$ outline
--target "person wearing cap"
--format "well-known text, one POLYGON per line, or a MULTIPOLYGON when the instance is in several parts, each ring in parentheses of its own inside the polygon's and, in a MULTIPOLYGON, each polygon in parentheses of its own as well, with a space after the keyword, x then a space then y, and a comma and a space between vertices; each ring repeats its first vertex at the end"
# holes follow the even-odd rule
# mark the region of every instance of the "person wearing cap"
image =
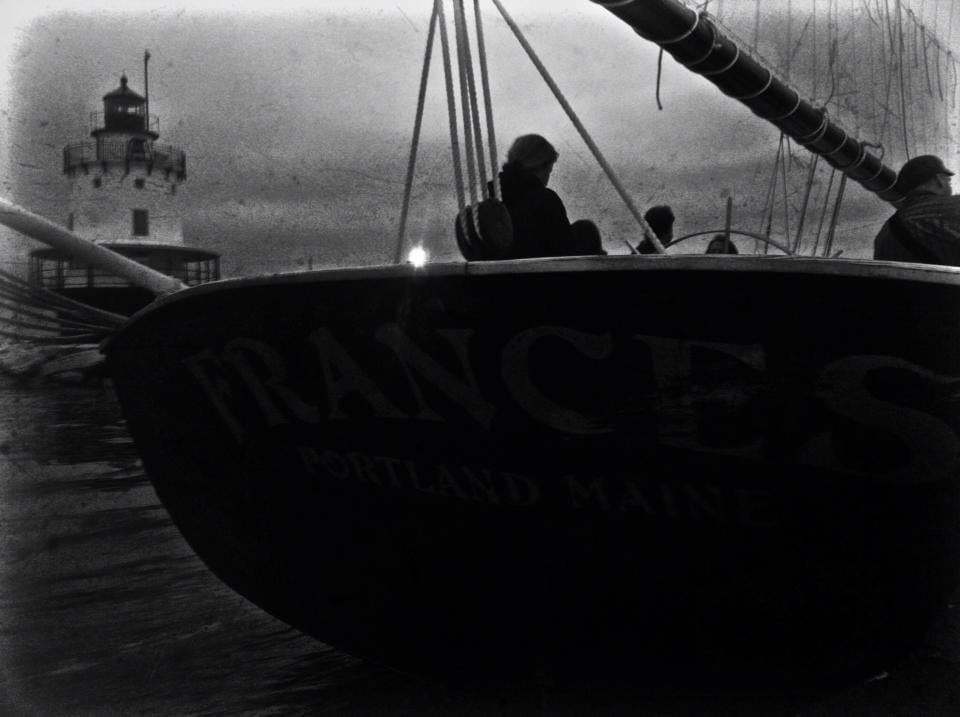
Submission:
POLYGON ((513 258, 560 256, 583 253, 582 245, 600 245, 600 236, 596 225, 588 220, 580 220, 571 224, 562 200, 555 192, 547 187, 558 153, 548 140, 538 134, 528 134, 517 137, 511 146, 499 177, 503 202, 509 213, 513 230, 513 258))
POLYGON ((874 245, 874 258, 878 260, 917 262, 940 265, 960 266, 960 198, 952 194, 951 178, 954 173, 948 169, 940 158, 934 155, 921 155, 908 160, 900 170, 895 187, 904 197, 896 213, 887 220, 876 237, 874 245))

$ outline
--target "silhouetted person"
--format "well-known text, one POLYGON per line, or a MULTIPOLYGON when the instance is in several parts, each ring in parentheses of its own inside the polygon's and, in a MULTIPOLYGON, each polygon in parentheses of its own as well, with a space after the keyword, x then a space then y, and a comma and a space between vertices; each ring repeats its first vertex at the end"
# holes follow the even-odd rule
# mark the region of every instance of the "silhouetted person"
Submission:
MULTIPOLYGON (((651 208, 644 214, 644 219, 656 235, 665 248, 673 238, 673 228, 675 217, 671 208, 666 205, 659 205, 651 208)), ((637 251, 642 254, 658 253, 650 238, 645 237, 637 246, 637 251)))
POLYGON ((573 223, 573 248, 570 254, 583 255, 605 255, 608 253, 603 249, 601 237, 599 232, 593 223, 586 220, 581 220, 573 223))
POLYGON ((563 202, 555 192, 547 187, 558 153, 552 145, 540 135, 530 134, 518 137, 510 148, 500 174, 502 200, 509 213, 513 230, 513 242, 511 256, 515 258, 558 256, 583 253, 579 247, 599 245, 599 231, 594 223, 585 219, 570 224, 563 202))
POLYGON ((738 250, 729 237, 723 234, 716 234, 707 245, 706 254, 739 254, 738 250))
POLYGON ((951 178, 954 173, 947 169, 939 157, 932 155, 921 155, 908 160, 899 171, 896 187, 905 197, 894 215, 887 220, 876 237, 874 245, 874 258, 880 260, 918 262, 941 265, 960 266, 960 197, 952 195, 951 178))

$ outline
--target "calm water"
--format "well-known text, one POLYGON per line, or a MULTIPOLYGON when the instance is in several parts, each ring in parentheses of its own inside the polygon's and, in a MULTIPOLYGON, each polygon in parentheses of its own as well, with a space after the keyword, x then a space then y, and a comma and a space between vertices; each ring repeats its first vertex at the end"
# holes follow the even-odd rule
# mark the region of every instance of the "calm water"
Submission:
POLYGON ((771 694, 761 686, 738 694, 705 695, 689 690, 668 695, 581 690, 554 684, 496 694, 466 694, 352 658, 302 635, 265 614, 222 585, 191 552, 169 520, 142 471, 108 387, 24 386, 0 380, 0 715, 162 715, 579 714, 700 715, 706 714, 823 715, 939 715, 960 713, 960 618, 950 612, 914 656, 867 682, 837 690, 771 694))

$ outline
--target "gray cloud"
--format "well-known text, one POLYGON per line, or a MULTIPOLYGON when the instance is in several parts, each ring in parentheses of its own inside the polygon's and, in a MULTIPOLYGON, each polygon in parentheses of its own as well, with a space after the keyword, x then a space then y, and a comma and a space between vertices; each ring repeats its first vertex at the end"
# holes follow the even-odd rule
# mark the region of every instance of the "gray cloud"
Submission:
MULTIPOLYGON (((24 205, 59 220, 68 183, 58 172, 62 145, 84 138, 87 116, 126 71, 135 90, 143 91, 142 52, 150 48, 150 110, 161 117, 161 140, 185 147, 191 175, 181 195, 190 239, 225 253, 225 267, 238 273, 280 269, 311 256, 318 264, 386 261, 392 257, 428 18, 412 4, 374 3, 364 13, 342 4, 338 12, 300 10, 294 13, 155 11, 141 13, 71 12, 39 16, 22 34, 10 62, 13 101, 1 110, 9 165, 3 187, 24 205)), ((664 111, 654 105, 657 50, 596 5, 566 2, 553 13, 531 10, 541 5, 517 3, 515 14, 559 84, 638 204, 669 202, 676 206, 681 232, 721 224, 727 195, 734 195, 736 215, 756 226, 776 153, 778 134, 708 84, 667 59, 660 88, 664 111)), ((619 236, 636 242, 631 218, 570 123, 501 21, 490 20, 485 30, 495 73, 493 86, 500 156, 514 135, 535 130, 551 137, 562 154, 553 182, 565 198, 571 215, 597 217, 611 250, 622 249, 619 236)), ((425 241, 440 255, 455 256, 449 230, 455 209, 440 68, 435 61, 410 225, 411 237, 425 241)), ((885 208, 863 193, 850 192, 847 213, 851 231, 872 237, 870 224, 885 208)), ((784 34, 784 27, 765 2, 765 38, 784 34)), ((721 13, 735 20, 739 3, 725 2, 721 13)), ((793 72, 803 81, 799 60, 793 72)))

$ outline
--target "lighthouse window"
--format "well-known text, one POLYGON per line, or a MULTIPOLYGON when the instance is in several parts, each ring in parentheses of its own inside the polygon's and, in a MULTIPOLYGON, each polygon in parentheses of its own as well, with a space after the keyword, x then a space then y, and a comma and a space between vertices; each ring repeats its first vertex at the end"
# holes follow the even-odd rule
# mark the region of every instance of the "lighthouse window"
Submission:
POLYGON ((138 189, 143 189, 145 185, 145 180, 142 178, 136 178, 134 181, 134 186, 138 189))
POLYGON ((133 222, 133 235, 138 236, 145 236, 149 235, 149 219, 148 210, 140 209, 134 209, 132 214, 133 222))
POLYGON ((133 160, 142 160, 146 158, 147 154, 145 141, 139 139, 135 139, 128 142, 127 154, 127 158, 133 160))
POLYGON ((95 177, 93 180, 93 186, 96 188, 100 188, 102 184, 102 181, 100 177, 95 177))

